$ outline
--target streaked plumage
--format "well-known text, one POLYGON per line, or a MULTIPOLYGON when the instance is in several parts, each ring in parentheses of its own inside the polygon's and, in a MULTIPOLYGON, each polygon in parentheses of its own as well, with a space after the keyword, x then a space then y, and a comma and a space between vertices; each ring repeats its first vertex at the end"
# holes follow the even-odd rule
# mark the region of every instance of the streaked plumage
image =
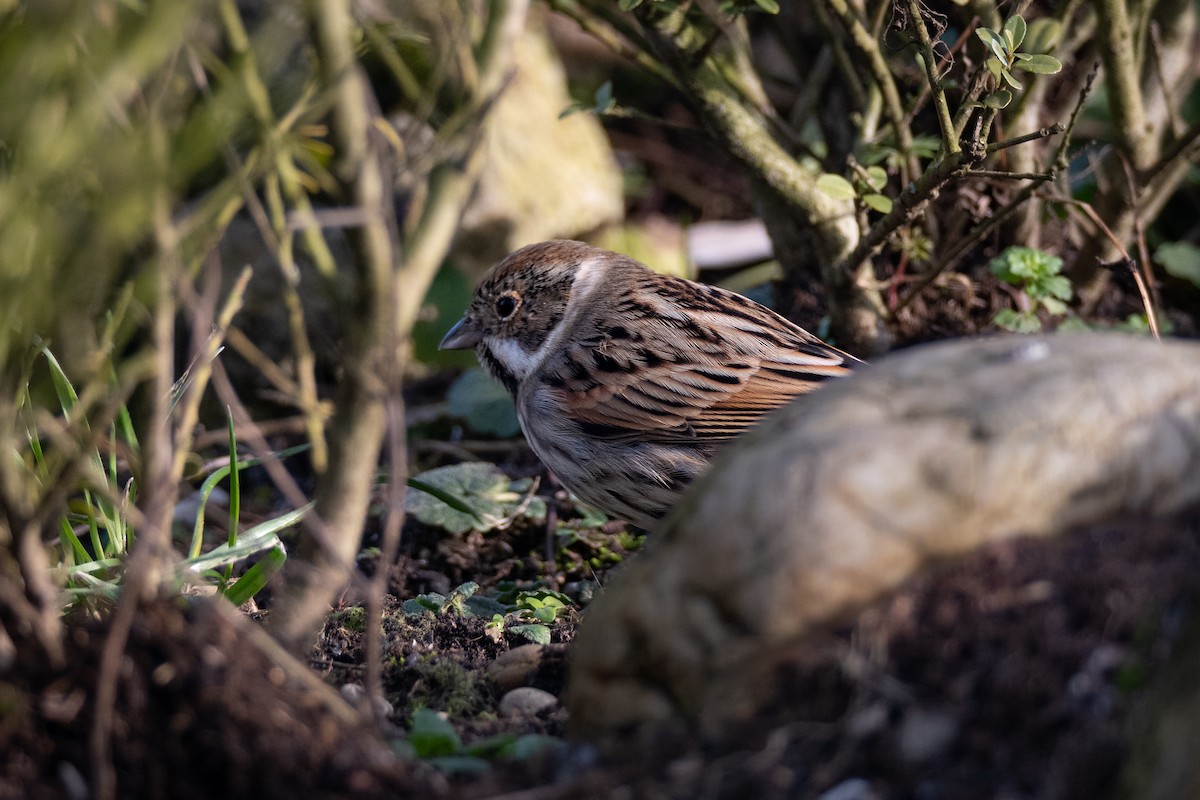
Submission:
POLYGON ((727 290, 657 274, 632 258, 572 241, 550 241, 519 249, 495 267, 482 281, 466 314, 442 340, 442 349, 474 348, 482 365, 513 394, 522 428, 533 450, 571 491, 604 511, 648 528, 672 506, 683 489, 706 468, 719 447, 771 411, 830 377, 846 374, 856 360, 757 303, 727 290))

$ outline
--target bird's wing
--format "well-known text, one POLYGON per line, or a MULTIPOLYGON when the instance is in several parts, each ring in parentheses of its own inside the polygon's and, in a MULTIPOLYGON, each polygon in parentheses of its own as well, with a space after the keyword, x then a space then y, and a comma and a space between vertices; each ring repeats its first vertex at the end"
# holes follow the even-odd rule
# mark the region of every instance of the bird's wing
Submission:
MULTIPOLYGON (((811 390, 826 378, 847 374, 856 360, 757 304, 724 290, 687 284, 685 290, 698 296, 669 297, 670 302, 655 302, 654 313, 635 317, 630 324, 597 326, 597 334, 572 344, 551 364, 545 365, 543 381, 560 396, 567 411, 591 436, 669 441, 704 439, 722 440, 739 434, 770 411, 811 390)), ((629 314, 615 317, 630 322, 629 314)))

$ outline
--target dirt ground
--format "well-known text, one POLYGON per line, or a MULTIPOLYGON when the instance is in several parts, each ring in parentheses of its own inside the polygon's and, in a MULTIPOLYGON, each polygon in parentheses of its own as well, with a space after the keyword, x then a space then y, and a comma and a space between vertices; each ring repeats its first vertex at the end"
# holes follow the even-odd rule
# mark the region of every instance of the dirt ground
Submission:
MULTIPOLYGON (((329 699, 264 655, 247 635, 247 625, 213 609, 212 601, 187 598, 148 605, 136 619, 120 672, 111 748, 121 797, 557 797, 1114 798, 1132 738, 1131 717, 1184 637, 1197 631, 1197 571, 1200 567, 1200 518, 1165 524, 1124 523, 1081 532, 1062 542, 1009 541, 921 579, 869 611, 852 627, 816 640, 780 677, 775 711, 717 741, 672 740, 604 757, 580 742, 556 746, 522 759, 494 759, 483 772, 465 773, 397 755, 415 708, 446 710, 465 746, 500 736, 565 737, 565 716, 560 706, 530 717, 503 717, 496 712, 501 693, 486 671, 497 655, 527 642, 510 631, 489 637, 484 618, 452 614, 405 614, 396 602, 384 618, 385 684, 392 707, 385 730, 332 713, 329 699)), ((20 642, 0 681, 0 798, 86 797, 97 666, 108 623, 71 619, 66 664, 53 667, 31 642, 20 642)), ((566 587, 586 572, 604 583, 606 571, 592 572, 584 553, 573 568, 547 569, 543 528, 515 526, 504 532, 439 537, 410 525, 396 583, 410 593, 454 585, 470 574, 485 594, 507 581, 552 577, 566 587)), ((363 680, 362 610, 350 604, 330 616, 309 663, 334 691, 363 680)), ((559 697, 566 682, 566 651, 581 614, 573 611, 552 624, 552 641, 524 681, 559 697)))

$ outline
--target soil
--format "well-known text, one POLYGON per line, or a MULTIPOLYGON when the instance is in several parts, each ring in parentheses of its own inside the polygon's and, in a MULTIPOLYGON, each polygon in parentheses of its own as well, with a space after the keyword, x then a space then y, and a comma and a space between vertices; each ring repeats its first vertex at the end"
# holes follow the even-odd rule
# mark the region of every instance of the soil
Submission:
MULTIPOLYGON (((406 614, 395 601, 384 617, 384 682, 391 707, 382 729, 362 715, 345 719, 330 710, 333 700, 262 652, 247 627, 260 625, 192 597, 146 605, 136 617, 122 663, 111 740, 117 783, 122 797, 485 797, 516 792, 523 797, 817 797, 830 789, 861 798, 1112 797, 1129 747, 1129 718, 1197 616, 1196 574, 1200 567, 1200 518, 1172 523, 1111 525, 1080 532, 1063 542, 1021 541, 998 544, 920 580, 863 614, 855 626, 813 641, 779 676, 779 697, 772 710, 718 741, 693 739, 654 742, 603 758, 584 744, 559 745, 522 760, 497 759, 481 775, 437 768, 435 759, 401 758, 396 750, 417 707, 445 711, 465 745, 508 736, 566 737, 561 707, 529 717, 501 717, 496 710, 501 694, 486 669, 501 654, 528 642, 511 631, 489 636, 486 619, 450 613, 406 614)), ((32 642, 17 640, 14 659, 0 674, 0 798, 86 796, 97 672, 109 620, 70 619, 66 663, 54 666, 32 642)), ((569 586, 585 572, 586 555, 553 569, 543 560, 545 530, 529 524, 494 533, 436 537, 411 524, 396 579, 403 598, 474 575, 484 595, 513 581, 569 586)), ((331 614, 309 662, 333 692, 362 682, 365 614, 349 604, 331 614)), ((565 685, 565 655, 580 616, 573 611, 551 625, 552 641, 522 681, 560 697, 565 685)), ((618 547, 619 533, 596 529, 591 538, 618 547)))

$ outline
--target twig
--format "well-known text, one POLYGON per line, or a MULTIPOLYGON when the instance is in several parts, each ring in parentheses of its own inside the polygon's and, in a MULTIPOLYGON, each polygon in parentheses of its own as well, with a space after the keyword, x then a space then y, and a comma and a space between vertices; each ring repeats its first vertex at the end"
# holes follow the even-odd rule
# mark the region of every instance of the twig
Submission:
POLYGON ((1009 217, 1034 194, 1041 182, 1035 182, 1022 187, 1011 200, 985 220, 977 225, 934 265, 924 273, 914 287, 908 292, 891 313, 893 319, 913 301, 944 272, 956 263, 991 231, 1009 217))
POLYGON ((1151 19, 1148 25, 1148 31, 1152 49, 1152 63, 1163 97, 1163 101, 1167 114, 1169 131, 1177 136, 1184 123, 1177 106, 1172 95, 1172 88, 1167 80, 1163 64, 1163 49, 1159 21, 1151 19))
POLYGON ((845 0, 824 0, 825 4, 833 11, 846 31, 851 41, 865 59, 867 67, 882 95, 885 112, 892 127, 898 148, 905 160, 905 173, 900 183, 906 184, 920 173, 920 166, 914 154, 912 135, 907 123, 906 114, 894 79, 877 42, 845 0))
MULTIPOLYGON (((975 30, 980 23, 980 17, 974 16, 961 32, 958 38, 949 49, 948 55, 952 60, 970 39, 975 30)), ((913 102, 907 113, 907 120, 912 121, 932 96, 932 88, 927 81, 922 87, 917 97, 913 102)), ((960 139, 961 131, 958 119, 955 119, 955 137, 960 139)), ((976 71, 975 77, 979 76, 980 72, 976 71)), ((973 97, 967 97, 967 100, 973 100, 973 97)))
POLYGON ((1195 150, 1200 143, 1200 120, 1197 120, 1181 135, 1167 147, 1158 161, 1148 169, 1142 172, 1142 176, 1145 181, 1149 181, 1181 159, 1190 160, 1196 156, 1195 150))
POLYGON ((1028 142, 1050 137, 1064 132, 1067 128, 1061 123, 1056 123, 1048 127, 1045 127, 1027 134, 1019 136, 1003 141, 994 143, 987 145, 986 150, 989 155, 995 152, 1028 142))
POLYGON ((616 54, 634 61, 640 66, 673 87, 679 88, 678 83, 673 75, 660 63, 650 55, 645 46, 639 47, 631 46, 628 31, 619 32, 609 23, 605 25, 598 24, 594 16, 584 13, 574 0, 549 0, 549 6, 555 11, 560 13, 576 22, 580 28, 601 42, 616 54))
POLYGON ((1050 163, 1053 168, 1062 170, 1068 168, 1067 152, 1076 124, 1085 102, 1091 91, 1100 68, 1100 62, 1096 61, 1093 65, 1086 78, 1084 84, 1081 88, 1075 105, 1072 111, 1065 129, 1056 149, 1050 163))
POLYGON ((943 146, 948 157, 961 151, 954 127, 945 93, 937 73, 937 63, 933 50, 932 40, 922 17, 923 7, 920 0, 906 0, 912 25, 917 36, 929 85, 933 94, 933 100, 943 138, 943 146))
POLYGON ((972 169, 961 173, 955 177, 963 178, 974 177, 1019 180, 1050 181, 1057 177, 1055 172, 1051 171, 1043 173, 1021 173, 993 170, 978 170, 972 169))
MULTIPOLYGON (((1141 220, 1138 201, 1136 180, 1132 166, 1124 155, 1120 153, 1120 162, 1122 166, 1126 181, 1128 203, 1133 212, 1133 223, 1136 241, 1138 246, 1139 260, 1137 273, 1141 275, 1144 286, 1139 281, 1139 291, 1143 292, 1144 303, 1147 288, 1156 307, 1162 304, 1154 283, 1150 258, 1146 242, 1145 233, 1141 220)), ((1151 322, 1152 329, 1156 326, 1151 322)))
POLYGON ((885 241, 893 232, 914 219, 931 199, 937 196, 941 186, 978 161, 979 157, 961 150, 947 156, 927 170, 916 183, 904 189, 896 200, 892 211, 877 222, 860 240, 854 250, 839 263, 838 268, 848 271, 872 257, 883 245, 885 241))
MULTIPOLYGON (((151 423, 141 445, 145 459, 140 484, 146 526, 139 534, 128 560, 124 587, 102 649, 97 670, 94 712, 88 745, 91 762, 93 796, 99 800, 114 800, 117 790, 116 775, 112 759, 112 733, 121 662, 139 604, 157 587, 159 563, 170 546, 170 520, 177 483, 173 478, 174 448, 171 426, 172 389, 174 382, 174 329, 176 309, 174 290, 177 277, 183 274, 179 259, 177 231, 170 220, 168 190, 161 184, 152 197, 155 238, 158 251, 151 335, 155 356, 152 395, 151 423)), ((150 159, 164 175, 167 157, 166 134, 160 120, 152 113, 148 124, 151 136, 150 159)))
POLYGON ((1129 268, 1142 300, 1151 333, 1156 340, 1161 340, 1154 304, 1147 284, 1134 260, 1111 229, 1088 203, 1071 198, 1056 196, 1043 197, 1046 201, 1064 205, 1070 208, 1079 208, 1097 228, 1110 242, 1121 256, 1122 260, 1129 268))

